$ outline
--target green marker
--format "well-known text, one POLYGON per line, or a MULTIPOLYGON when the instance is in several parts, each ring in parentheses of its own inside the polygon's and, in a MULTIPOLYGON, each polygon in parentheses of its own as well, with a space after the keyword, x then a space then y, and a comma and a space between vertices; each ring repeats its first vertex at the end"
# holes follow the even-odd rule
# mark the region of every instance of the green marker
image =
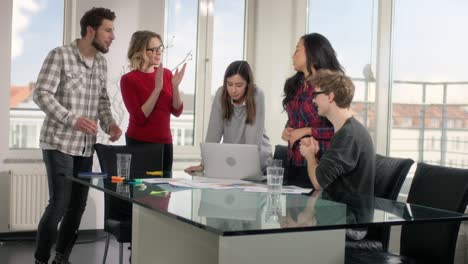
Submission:
POLYGON ((152 191, 151 190, 150 195, 156 195, 169 192, 170 191, 152 191))

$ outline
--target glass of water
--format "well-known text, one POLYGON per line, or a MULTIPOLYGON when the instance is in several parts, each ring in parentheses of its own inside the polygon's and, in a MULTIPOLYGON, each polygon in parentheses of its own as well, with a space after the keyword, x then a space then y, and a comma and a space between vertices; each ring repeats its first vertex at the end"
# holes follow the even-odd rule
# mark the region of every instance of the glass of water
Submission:
POLYGON ((271 191, 276 191, 280 192, 282 188, 284 173, 284 168, 278 167, 267 167, 267 181, 268 189, 271 191))

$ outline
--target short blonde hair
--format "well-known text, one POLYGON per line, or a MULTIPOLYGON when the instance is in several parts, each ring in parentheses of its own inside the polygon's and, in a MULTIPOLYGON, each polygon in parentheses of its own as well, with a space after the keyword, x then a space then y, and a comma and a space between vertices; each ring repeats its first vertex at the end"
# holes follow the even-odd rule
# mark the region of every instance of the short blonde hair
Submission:
POLYGON ((148 44, 152 38, 158 38, 162 42, 161 36, 157 33, 150 31, 144 30, 142 31, 137 31, 132 35, 129 46, 127 57, 130 63, 130 68, 133 70, 138 70, 142 68, 147 60, 145 54, 148 44))
POLYGON ((316 87, 320 87, 321 91, 325 92, 327 94, 333 92, 335 96, 334 100, 337 106, 341 108, 349 108, 353 98, 354 97, 355 87, 353 83, 349 77, 340 72, 322 69, 318 71, 311 79, 311 85, 316 87))

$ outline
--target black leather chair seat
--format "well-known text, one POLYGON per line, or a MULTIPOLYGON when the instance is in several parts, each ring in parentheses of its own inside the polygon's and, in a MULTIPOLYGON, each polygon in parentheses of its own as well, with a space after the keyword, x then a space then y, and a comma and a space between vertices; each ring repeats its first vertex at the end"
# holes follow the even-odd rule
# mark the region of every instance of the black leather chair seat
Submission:
POLYGON ((380 252, 361 250, 356 250, 347 248, 346 251, 345 264, 360 264, 364 263, 387 264, 419 264, 416 261, 408 257, 403 256, 396 254, 385 252, 380 252))
POLYGON ((372 240, 364 239, 363 240, 355 241, 346 241, 346 249, 357 250, 377 251, 384 251, 382 242, 376 240, 372 240))
POLYGON ((131 241, 132 222, 130 221, 126 221, 110 219, 106 219, 105 221, 104 230, 114 235, 119 243, 125 243, 129 241, 131 241))

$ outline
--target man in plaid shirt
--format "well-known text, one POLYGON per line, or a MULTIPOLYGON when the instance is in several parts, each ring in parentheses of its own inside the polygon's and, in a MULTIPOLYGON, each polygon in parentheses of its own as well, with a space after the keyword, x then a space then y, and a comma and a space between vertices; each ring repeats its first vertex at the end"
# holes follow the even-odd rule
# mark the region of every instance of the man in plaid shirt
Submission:
POLYGON ((46 114, 40 137, 40 146, 43 151, 43 156, 47 171, 50 199, 38 226, 35 257, 37 263, 48 263, 52 245, 56 242, 56 256, 52 263, 69 263, 68 259, 76 238, 82 215, 85 209, 88 192, 88 187, 66 180, 66 176, 75 176, 80 172, 92 171, 93 149, 98 131, 97 122, 99 118, 101 128, 109 135, 112 142, 118 140, 122 133, 112 116, 109 99, 106 88, 107 78, 107 62, 101 53, 106 53, 115 37, 113 23, 116 15, 111 10, 103 8, 93 8, 85 13, 80 21, 81 29, 81 38, 68 45, 53 49, 46 57, 38 77, 34 94, 34 101, 46 114), (57 224, 62 221, 58 233, 57 224))

